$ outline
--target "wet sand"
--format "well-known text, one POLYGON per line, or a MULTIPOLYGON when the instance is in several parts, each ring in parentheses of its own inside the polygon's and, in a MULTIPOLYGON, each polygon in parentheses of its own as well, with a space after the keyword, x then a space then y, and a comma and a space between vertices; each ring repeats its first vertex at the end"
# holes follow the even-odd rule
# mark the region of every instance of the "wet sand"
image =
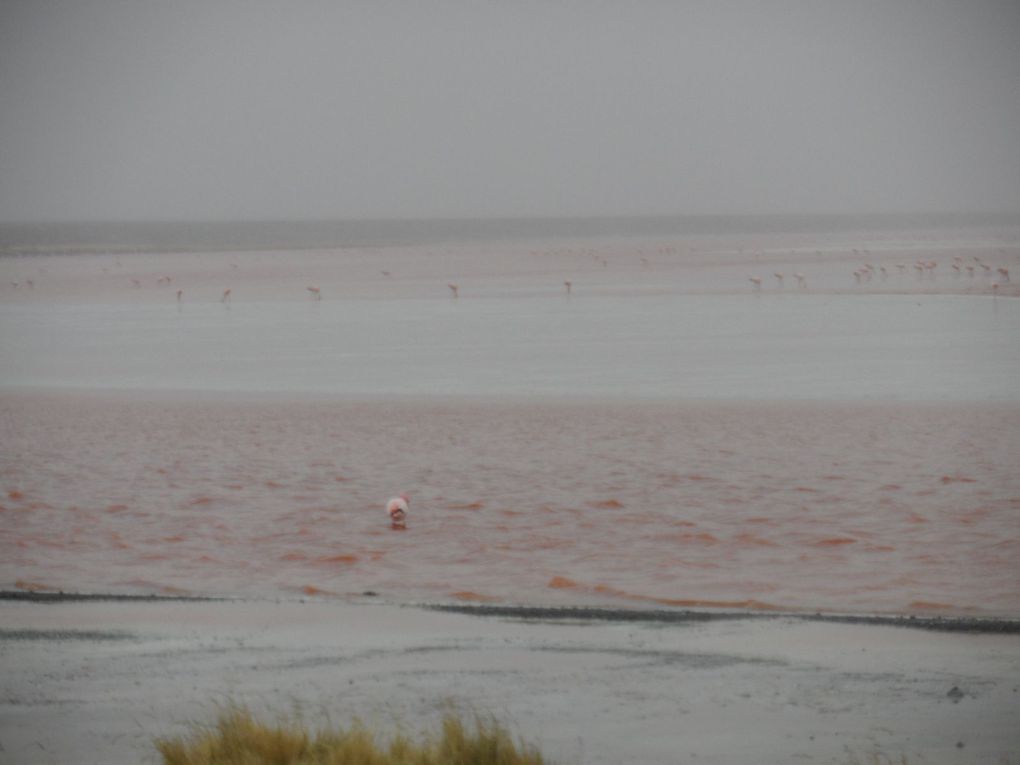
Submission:
POLYGON ((494 713, 559 763, 709 763, 870 762, 876 752, 897 762, 952 763, 1014 762, 1020 745, 1020 638, 1015 634, 960 634, 903 627, 813 622, 790 618, 658 621, 594 619, 592 612, 547 612, 534 619, 470 615, 369 603, 233 601, 223 602, 79 602, 33 603, 0 601, 0 692, 0 742, 3 761, 21 763, 154 763, 153 736, 182 734, 190 721, 213 719, 218 704, 236 700, 259 711, 299 713, 311 724, 360 718, 387 731, 399 724, 414 730, 434 724, 448 707, 494 713))

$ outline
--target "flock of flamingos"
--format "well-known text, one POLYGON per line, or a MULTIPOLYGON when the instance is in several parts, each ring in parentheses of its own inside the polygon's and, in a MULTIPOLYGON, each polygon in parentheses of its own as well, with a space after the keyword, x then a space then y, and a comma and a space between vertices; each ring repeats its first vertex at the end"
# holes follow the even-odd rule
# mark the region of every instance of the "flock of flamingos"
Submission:
MULTIPOLYGON (((986 277, 992 275, 992 266, 986 263, 979 256, 971 256, 972 264, 962 256, 956 255, 950 267, 957 278, 964 272, 973 280, 978 267, 986 277)), ((925 279, 934 280, 938 262, 931 260, 917 260, 911 265, 919 280, 925 279)), ((875 267, 870 263, 866 263, 852 273, 857 285, 872 281, 876 273, 875 267)), ((998 291, 1001 283, 1010 283, 1009 268, 1000 265, 995 271, 1000 281, 993 281, 988 284, 993 293, 998 291)), ((796 272, 791 275, 796 279, 799 288, 807 288, 807 281, 804 273, 796 272)), ((750 276, 749 280, 756 291, 761 289, 763 281, 760 276, 750 276)), ((880 265, 877 271, 882 281, 886 281, 890 275, 889 269, 880 265)), ((783 287, 785 275, 783 272, 775 272, 771 275, 777 280, 779 286, 783 287)), ((901 263, 894 264, 899 276, 903 276, 909 264, 901 263)))
MULTIPOLYGON (((902 281, 910 269, 918 282, 934 282, 939 265, 938 261, 918 259, 912 263, 900 262, 887 266, 881 265, 876 268, 872 263, 866 262, 851 273, 855 284, 860 286, 873 281, 886 282, 893 274, 893 269, 898 280, 902 281)), ((989 264, 977 255, 968 256, 956 255, 948 266, 955 278, 966 277, 970 282, 981 277, 980 285, 994 296, 998 294, 1002 286, 1010 283, 1010 272, 1007 266, 989 264)), ((788 275, 795 281, 798 289, 808 290, 808 277, 800 271, 788 274, 781 271, 771 273, 777 288, 783 289, 788 275)), ((751 274, 748 278, 752 291, 759 292, 769 278, 751 274)), ((318 301, 322 299, 322 292, 319 286, 310 283, 305 289, 310 300, 318 301)), ((10 286, 14 289, 26 288, 32 290, 36 285, 32 278, 27 278, 20 281, 11 281, 10 286)), ((220 301, 227 306, 231 303, 233 290, 228 286, 220 295, 220 301)), ((452 300, 460 297, 460 286, 451 282, 446 285, 452 300)), ((172 286, 174 279, 170 275, 157 277, 157 285, 172 286)), ((566 280, 561 283, 566 296, 573 293, 573 281, 566 280)), ((870 251, 854 249, 853 254, 865 259, 871 255, 870 251)), ((606 258, 592 252, 592 257, 603 266, 609 265, 606 258)), ((179 304, 184 301, 185 291, 179 287, 176 291, 176 299, 179 304)), ((134 288, 140 288, 144 285, 139 278, 130 278, 134 288)), ((641 265, 645 268, 650 266, 649 258, 641 257, 641 265)), ((383 269, 379 274, 390 279, 393 273, 383 269)), ((667 248, 664 253, 676 252, 675 248, 667 248)), ((231 263, 234 269, 238 268, 237 263, 231 263)), ((103 268, 103 273, 108 273, 110 269, 103 268)), ((533 255, 542 254, 532 251, 533 255)))

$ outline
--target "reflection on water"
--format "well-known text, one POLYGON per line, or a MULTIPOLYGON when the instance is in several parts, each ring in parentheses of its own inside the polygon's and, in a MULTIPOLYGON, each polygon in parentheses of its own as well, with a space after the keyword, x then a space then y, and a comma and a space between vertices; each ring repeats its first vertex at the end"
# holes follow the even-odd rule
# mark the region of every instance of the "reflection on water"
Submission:
POLYGON ((991 298, 810 295, 595 295, 572 299, 493 297, 451 300, 337 300, 301 304, 292 302, 210 303, 172 307, 137 304, 52 305, 14 304, 0 307, 0 356, 5 361, 0 386, 319 392, 346 395, 574 395, 657 398, 786 399, 1016 400, 1020 395, 1020 301, 991 298))

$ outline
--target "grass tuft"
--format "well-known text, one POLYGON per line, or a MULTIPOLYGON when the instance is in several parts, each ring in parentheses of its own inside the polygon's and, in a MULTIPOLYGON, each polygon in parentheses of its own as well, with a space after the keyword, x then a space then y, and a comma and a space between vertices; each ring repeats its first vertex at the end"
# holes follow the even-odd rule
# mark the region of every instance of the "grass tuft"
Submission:
POLYGON ((260 720, 244 707, 234 706, 222 711, 214 726, 197 726, 186 736, 156 739, 155 744, 164 765, 543 765, 545 761, 537 749, 522 742, 515 742, 506 729, 493 719, 475 718, 473 726, 465 724, 457 715, 449 714, 443 719, 440 734, 423 736, 417 740, 401 734, 384 739, 356 720, 350 727, 310 733, 299 721, 283 720, 267 723, 260 720))

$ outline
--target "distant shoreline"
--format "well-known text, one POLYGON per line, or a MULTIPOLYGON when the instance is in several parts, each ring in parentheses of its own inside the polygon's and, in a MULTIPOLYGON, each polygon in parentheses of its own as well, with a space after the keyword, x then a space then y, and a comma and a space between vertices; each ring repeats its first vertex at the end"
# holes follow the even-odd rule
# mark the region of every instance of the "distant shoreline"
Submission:
POLYGON ((94 253, 295 250, 361 247, 433 246, 569 239, 786 234, 811 234, 953 228, 1020 227, 1020 213, 993 213, 919 213, 909 214, 725 215, 629 216, 542 218, 517 217, 468 219, 376 219, 303 221, 183 221, 0 223, 0 255, 94 253))
MULTIPOLYGON (((938 632, 981 634, 1020 634, 1020 617, 979 617, 855 614, 817 612, 728 610, 704 610, 628 609, 608 607, 573 606, 548 606, 423 603, 391 604, 392 605, 479 617, 544 622, 566 622, 651 623, 677 625, 724 621, 790 620, 804 622, 897 627, 938 632)), ((258 598, 184 595, 44 592, 2 590, 0 600, 44 605, 87 602, 150 603, 259 602, 258 598)), ((364 593, 365 597, 374 597, 376 593, 364 593)), ((302 603, 304 598, 287 602, 302 603)), ((349 601, 339 601, 349 606, 349 601)))

